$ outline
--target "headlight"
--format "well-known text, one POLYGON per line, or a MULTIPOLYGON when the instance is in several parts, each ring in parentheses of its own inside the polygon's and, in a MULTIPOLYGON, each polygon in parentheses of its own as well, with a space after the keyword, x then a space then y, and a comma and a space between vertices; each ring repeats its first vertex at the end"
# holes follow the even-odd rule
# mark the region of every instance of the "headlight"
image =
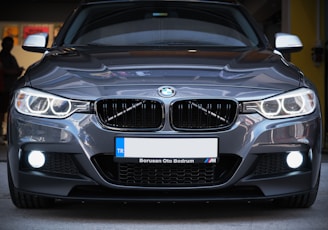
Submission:
POLYGON ((315 109, 316 105, 316 98, 315 94, 311 89, 302 88, 290 92, 269 98, 260 101, 244 102, 242 104, 243 112, 248 113, 257 112, 269 119, 274 119, 292 117, 300 116, 305 115, 312 113, 315 109))
POLYGON ((28 88, 23 88, 18 90, 15 96, 15 107, 17 111, 23 114, 34 116, 44 117, 51 118, 64 118, 69 116, 75 112, 90 112, 90 102, 83 101, 71 100, 40 91, 34 89, 28 88))

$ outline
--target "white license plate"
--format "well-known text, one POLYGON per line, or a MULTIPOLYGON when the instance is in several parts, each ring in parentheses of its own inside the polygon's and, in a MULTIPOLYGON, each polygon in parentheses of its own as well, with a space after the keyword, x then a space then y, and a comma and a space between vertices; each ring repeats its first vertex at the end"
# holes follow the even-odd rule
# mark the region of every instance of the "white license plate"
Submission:
MULTIPOLYGON (((217 138, 145 138, 123 137, 117 137, 116 140, 115 154, 117 159, 124 159, 129 158, 134 159, 183 159, 212 159, 213 162, 218 156, 218 151, 219 147, 217 138)), ((161 161, 153 161, 156 163, 161 161)))

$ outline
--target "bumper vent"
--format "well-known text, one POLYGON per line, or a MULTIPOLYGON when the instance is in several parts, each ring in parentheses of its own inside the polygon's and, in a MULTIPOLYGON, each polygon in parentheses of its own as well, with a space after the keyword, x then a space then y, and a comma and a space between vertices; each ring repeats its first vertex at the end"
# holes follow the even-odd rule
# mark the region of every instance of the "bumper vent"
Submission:
MULTIPOLYGON (((258 157, 256 164, 256 166, 252 174, 252 176, 256 178, 259 177, 263 177, 279 175, 286 173, 293 172, 295 172, 295 169, 293 169, 289 168, 286 162, 287 153, 282 152, 284 153, 277 153, 263 154, 258 157)), ((311 167, 306 158, 305 159, 305 160, 301 167, 296 170, 300 171, 307 171, 311 169, 311 167)))
POLYGON ((215 169, 216 169, 215 164, 184 164, 182 165, 172 164, 150 165, 142 164, 119 164, 119 181, 131 186, 136 184, 143 185, 163 186, 168 185, 200 185, 211 184, 215 183, 216 177, 215 169))
POLYGON ((199 163, 195 164, 150 164, 128 163, 121 163, 115 162, 112 155, 99 154, 92 159, 98 170, 101 174, 108 182, 122 185, 131 186, 160 187, 169 187, 204 186, 220 184, 229 180, 241 162, 241 158, 234 155, 222 155, 220 158, 218 163, 212 164, 199 163))
POLYGON ((59 176, 61 175, 66 177, 68 176, 75 177, 80 175, 80 173, 74 161, 73 154, 69 154, 52 152, 47 152, 45 153, 44 153, 46 157, 46 162, 44 166, 40 168, 36 169, 30 167, 27 162, 27 156, 26 152, 23 156, 26 160, 21 161, 20 169, 26 171, 32 170, 55 175, 59 176))

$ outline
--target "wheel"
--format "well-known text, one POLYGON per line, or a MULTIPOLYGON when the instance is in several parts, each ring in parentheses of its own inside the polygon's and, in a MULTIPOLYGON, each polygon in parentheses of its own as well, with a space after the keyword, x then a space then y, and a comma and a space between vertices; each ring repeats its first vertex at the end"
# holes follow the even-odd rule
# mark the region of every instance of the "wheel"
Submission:
POLYGON ((316 199, 319 187, 320 177, 320 172, 319 175, 317 179, 315 187, 310 191, 306 193, 298 195, 296 195, 288 197, 280 198, 274 201, 278 206, 286 208, 308 208, 313 205, 316 199))
POLYGON ((52 207, 54 203, 54 199, 53 198, 49 198, 36 195, 33 195, 21 192, 16 189, 13 183, 13 182, 8 163, 7 169, 8 179, 8 183, 11 199, 14 205, 19 208, 31 209, 48 208, 52 207))

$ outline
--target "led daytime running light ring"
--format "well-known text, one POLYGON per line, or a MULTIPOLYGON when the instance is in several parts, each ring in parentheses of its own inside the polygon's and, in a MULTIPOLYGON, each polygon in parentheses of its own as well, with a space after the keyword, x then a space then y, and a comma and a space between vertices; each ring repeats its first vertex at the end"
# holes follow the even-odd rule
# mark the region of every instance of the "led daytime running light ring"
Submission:
POLYGON ((27 101, 28 103, 26 105, 29 111, 33 113, 40 114, 44 113, 45 112, 49 109, 50 105, 50 103, 49 98, 45 98, 45 97, 43 98, 47 100, 47 107, 43 110, 33 110, 30 106, 30 101, 31 97, 36 97, 33 95, 28 95, 27 101))
POLYGON ((268 102, 269 101, 261 101, 260 108, 261 106, 261 110, 265 115, 266 116, 274 116, 280 113, 281 109, 282 106, 280 101, 278 100, 274 100, 277 102, 278 106, 277 111, 273 113, 265 112, 264 104, 268 102))
MULTIPOLYGON (((57 115, 58 116, 65 116, 70 113, 71 109, 72 109, 72 105, 70 101, 68 100, 65 101, 69 104, 69 106, 67 110, 63 112, 59 112, 55 111, 54 106, 54 104, 55 100, 59 100, 58 99, 54 99, 51 101, 51 105, 50 108, 53 114, 57 115)), ((65 100, 60 100, 63 101, 65 100)))
POLYGON ((282 106, 282 110, 287 114, 296 114, 301 112, 301 110, 302 112, 305 106, 305 98, 304 100, 303 96, 299 95, 294 98, 299 97, 302 99, 302 105, 299 110, 295 111, 291 111, 286 109, 284 105, 284 101, 288 99, 290 98, 287 98, 283 99, 282 106))

